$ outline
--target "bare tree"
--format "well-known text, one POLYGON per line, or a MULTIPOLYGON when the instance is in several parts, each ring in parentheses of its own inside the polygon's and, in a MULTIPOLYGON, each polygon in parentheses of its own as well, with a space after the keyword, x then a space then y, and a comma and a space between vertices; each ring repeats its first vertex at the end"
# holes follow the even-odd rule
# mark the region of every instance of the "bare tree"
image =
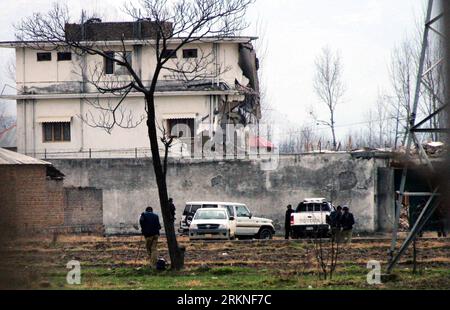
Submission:
MULTIPOLYGON (((392 115, 397 121, 395 128, 398 135, 402 134, 402 145, 406 140, 407 134, 410 128, 410 122, 412 106, 414 99, 417 75, 422 44, 423 30, 424 19, 426 15, 425 6, 422 17, 416 19, 416 31, 406 36, 403 40, 393 51, 391 58, 390 73, 393 96, 396 100, 391 100, 392 115)), ((443 106, 444 104, 441 99, 445 93, 444 84, 443 64, 444 56, 444 45, 443 38, 432 31, 429 39, 427 43, 428 47, 424 62, 426 70, 422 77, 422 85, 419 95, 419 106, 418 116, 426 116, 431 114, 443 106)), ((438 128, 441 121, 441 114, 437 114, 429 120, 428 124, 424 124, 424 126, 438 128)), ((429 138, 432 140, 439 140, 439 133, 430 133, 429 138)), ((397 147, 397 141, 398 137, 396 135, 395 147, 397 147)))
MULTIPOLYGON (((83 16, 80 25, 70 26, 69 8, 57 2, 47 14, 36 13, 24 20, 16 26, 16 35, 19 40, 34 48, 43 49, 50 45, 54 49, 70 49, 78 55, 95 55, 120 67, 128 73, 129 80, 105 80, 101 65, 92 69, 89 73, 83 72, 81 74, 90 76, 89 81, 101 94, 115 94, 118 99, 107 108, 111 114, 106 125, 102 119, 96 121, 98 126, 108 130, 115 126, 125 127, 136 126, 136 122, 127 117, 117 117, 126 97, 133 91, 143 94, 145 101, 145 115, 159 197, 172 268, 178 270, 184 267, 184 251, 178 245, 169 207, 166 176, 167 164, 167 150, 165 158, 161 160, 155 114, 155 94, 161 74, 166 70, 182 77, 195 76, 205 64, 191 63, 179 66, 171 65, 171 60, 176 53, 188 44, 199 42, 210 36, 220 38, 235 35, 247 27, 243 21, 246 11, 253 0, 178 0, 171 2, 164 0, 141 0, 134 4, 129 4, 125 9, 130 16, 139 22, 145 21, 151 24, 152 39, 141 39, 142 43, 150 46, 154 49, 156 63, 148 84, 134 68, 131 61, 122 36, 120 53, 108 53, 108 42, 86 37, 86 21, 96 21, 95 16, 83 16)), ((170 146, 169 140, 164 140, 165 147, 170 146)))
POLYGON ((299 127, 292 127, 285 130, 286 133, 283 137, 280 143, 280 152, 284 153, 293 154, 297 154, 314 151, 314 144, 318 139, 316 133, 315 133, 311 124, 306 123, 299 127))
POLYGON ((384 92, 379 91, 376 101, 375 106, 375 112, 378 118, 377 123, 378 130, 377 131, 378 138, 377 139, 377 146, 381 148, 386 147, 395 148, 395 139, 398 133, 396 131, 396 125, 400 122, 398 112, 394 104, 393 106, 391 102, 391 97, 384 92))
POLYGON ((373 144, 374 132, 374 126, 375 122, 374 117, 374 113, 372 108, 368 108, 370 109, 366 112, 366 125, 367 135, 367 139, 365 147, 373 147, 374 143, 373 144))
POLYGON ((314 89, 319 98, 327 107, 330 113, 329 117, 329 121, 323 120, 316 118, 317 122, 330 127, 332 136, 333 151, 337 148, 335 128, 335 119, 336 107, 341 102, 345 92, 345 87, 342 78, 342 67, 341 58, 338 52, 334 52, 328 47, 322 48, 322 50, 320 55, 316 58, 315 64, 314 89))
MULTIPOLYGON (((423 76, 423 85, 421 101, 419 107, 421 112, 424 116, 432 114, 444 105, 444 102, 439 98, 444 98, 445 89, 444 88, 444 75, 443 71, 444 69, 442 65, 444 58, 444 49, 442 40, 438 38, 435 40, 430 40, 425 58, 425 68, 428 68, 426 72, 423 76)), ((439 128, 442 121, 440 117, 443 114, 438 114, 431 118, 430 118, 428 126, 431 128, 439 128)), ((438 132, 430 133, 429 139, 438 141, 440 137, 438 132)))
POLYGON ((416 64, 416 57, 414 43, 407 37, 399 46, 394 49, 391 57, 390 74, 393 93, 395 97, 396 110, 398 111, 398 119, 401 123, 397 125, 403 131, 402 140, 402 145, 404 145, 410 128, 409 119, 412 109, 414 98, 415 82, 417 73, 416 64))
POLYGON ((320 234, 320 232, 316 232, 311 240, 314 246, 314 251, 316 259, 319 268, 319 278, 323 278, 325 280, 332 279, 337 267, 340 251, 340 242, 337 238, 333 237, 327 238, 323 238, 320 234))

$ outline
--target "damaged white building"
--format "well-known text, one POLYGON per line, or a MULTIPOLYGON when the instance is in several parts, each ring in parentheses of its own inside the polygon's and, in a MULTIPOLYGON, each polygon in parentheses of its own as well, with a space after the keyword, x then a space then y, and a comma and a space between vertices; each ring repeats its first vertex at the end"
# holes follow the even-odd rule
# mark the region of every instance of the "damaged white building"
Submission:
MULTIPOLYGON (((115 128, 109 133, 94 126, 89 120, 102 119, 101 110, 94 107, 113 105, 119 100, 112 94, 102 94, 89 82, 89 72, 101 66, 103 83, 107 83, 113 80, 126 81, 132 79, 123 68, 97 55, 78 54, 65 50, 55 50, 51 44, 39 43, 39 48, 31 47, 29 42, 0 42, 1 48, 14 48, 16 55, 16 94, 0 96, 5 99, 12 99, 17 101, 17 147, 19 152, 40 157, 64 157, 105 151, 110 153, 134 150, 149 149, 146 121, 139 122, 145 113, 144 94, 131 92, 122 104, 124 110, 138 125, 134 128, 115 128)), ((161 73, 156 94, 156 116, 158 125, 169 131, 175 124, 184 124, 190 127, 193 136, 205 131, 210 133, 227 124, 241 125, 256 124, 261 117, 259 98, 258 61, 252 43, 256 37, 228 37, 224 38, 206 38, 183 47, 170 62, 174 66, 181 62, 190 62, 207 55, 212 58, 202 73, 195 78, 177 76, 166 70, 161 73)), ((87 22, 84 29, 108 48, 107 52, 116 53, 123 50, 122 40, 126 49, 128 58, 134 70, 145 83, 150 83, 155 65, 155 50, 151 43, 151 22, 122 22, 106 23, 96 20, 87 22)), ((69 24, 67 29, 84 25, 69 24)), ((190 155, 191 147, 184 148, 190 155)), ((181 152, 173 148, 172 153, 181 152)), ((184 140, 183 145, 190 144, 184 140)))

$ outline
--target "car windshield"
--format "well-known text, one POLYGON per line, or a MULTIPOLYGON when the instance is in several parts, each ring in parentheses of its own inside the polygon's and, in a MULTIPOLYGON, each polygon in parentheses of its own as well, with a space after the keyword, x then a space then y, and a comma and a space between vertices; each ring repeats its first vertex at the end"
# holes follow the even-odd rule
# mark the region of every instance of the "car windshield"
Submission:
POLYGON ((197 220, 202 220, 221 219, 219 220, 227 219, 226 212, 223 210, 200 210, 196 212, 194 219, 197 220))
POLYGON ((320 212, 322 211, 329 212, 330 210, 329 204, 325 202, 326 203, 307 203, 303 202, 299 204, 296 210, 296 212, 320 212))

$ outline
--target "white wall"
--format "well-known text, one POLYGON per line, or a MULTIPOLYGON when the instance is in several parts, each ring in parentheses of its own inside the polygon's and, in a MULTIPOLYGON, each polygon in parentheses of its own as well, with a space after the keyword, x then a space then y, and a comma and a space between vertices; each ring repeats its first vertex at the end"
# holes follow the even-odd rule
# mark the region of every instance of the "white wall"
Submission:
MULTIPOLYGON (((85 151, 90 149, 97 150, 115 150, 141 148, 150 148, 145 120, 136 128, 126 129, 116 126, 110 135, 103 129, 91 127, 81 120, 80 116, 92 112, 95 119, 100 115, 100 111, 84 100, 76 99, 54 100, 44 99, 46 100, 29 100, 25 102, 18 101, 18 120, 17 129, 18 151, 24 153, 35 153, 68 151, 72 152, 85 151), (39 118, 48 117, 72 117, 71 126, 71 142, 44 142, 42 124, 37 122, 39 118)), ((157 97, 155 106, 157 123, 165 125, 165 120, 168 115, 180 114, 204 116, 210 112, 210 101, 208 96, 171 96, 169 97, 157 97)), ((145 114, 143 98, 127 98, 122 105, 126 113, 131 112, 135 121, 145 114)), ((100 104, 107 105, 107 99, 102 99, 100 104)), ((111 103, 117 102, 115 98, 111 103)))
MULTIPOLYGON (((17 130, 18 138, 18 151, 26 153, 36 153, 66 151, 74 152, 92 149, 122 149, 149 148, 147 129, 145 121, 135 128, 131 129, 124 129, 116 126, 110 134, 100 128, 93 128, 82 122, 79 116, 92 111, 94 118, 98 117, 100 112, 81 99, 41 99, 37 100, 18 100, 18 126, 17 130), (37 122, 40 117, 68 117, 72 117, 71 126, 71 142, 43 142, 42 123, 37 122)), ((79 56, 72 52, 72 61, 57 61, 57 51, 50 51, 52 55, 52 60, 38 62, 36 53, 42 51, 26 48, 16 48, 17 79, 18 87, 26 86, 40 94, 52 93, 65 94, 81 92, 82 72, 82 64, 86 64, 85 76, 91 78, 96 68, 103 69, 103 57, 95 55, 79 56)), ((238 64, 239 60, 239 43, 200 43, 187 45, 183 48, 197 48, 200 55, 215 55, 218 66, 223 73, 220 77, 220 81, 224 81, 232 88, 236 79, 245 86, 248 82, 238 64)), ((199 118, 210 115, 212 110, 210 95, 197 96, 189 95, 182 96, 157 97, 156 102, 157 123, 161 126, 166 124, 165 115, 172 114, 183 114, 194 115, 199 118)), ((133 66, 136 72, 141 72, 143 80, 151 80, 156 63, 155 52, 151 46, 138 47, 128 46, 127 50, 133 51, 133 66), (140 57, 138 50, 142 50, 140 57)), ((129 97, 122 105, 127 112, 132 111, 134 121, 139 120, 144 113, 144 97, 129 97)), ((113 81, 118 80, 125 81, 131 78, 126 75, 107 75, 102 77, 103 81, 113 81)), ((177 62, 185 62, 182 49, 177 52, 178 60, 170 60, 166 65, 175 68, 177 62)), ((213 75, 216 71, 216 62, 210 62, 206 69, 208 75, 213 75)), ((159 79, 170 79, 171 73, 167 70, 163 70, 159 79)), ((97 92, 91 84, 86 91, 97 92)), ((120 46, 106 49, 120 51, 120 46)), ((105 104, 108 99, 102 99, 100 103, 105 104)), ((112 103, 117 100, 112 99, 112 103)), ((217 100, 213 103, 217 105, 217 100)))
MULTIPOLYGON (((83 57, 77 55, 72 52, 72 61, 57 61, 57 51, 46 51, 27 48, 16 48, 16 57, 17 83, 19 87, 24 85, 30 87, 53 87, 57 84, 80 82, 82 81, 82 72, 81 67, 83 57), (37 52, 51 52, 52 56, 52 61, 37 61, 37 52)), ((241 84, 245 85, 249 82, 243 75, 242 71, 238 64, 239 58, 239 43, 219 43, 216 58, 219 67, 220 79, 232 87, 236 78, 241 84)), ((151 80, 156 63, 155 49, 151 46, 144 46, 142 49, 142 55, 138 58, 137 48, 128 45, 126 50, 133 51, 133 66, 136 72, 142 71, 142 79, 147 81, 151 80)), ((215 67, 213 47, 215 46, 211 43, 198 43, 186 45, 183 49, 197 48, 200 55, 211 55, 210 61, 205 69, 205 75, 214 75, 216 71, 215 67)), ((103 70, 103 57, 96 55, 87 55, 85 59, 87 66, 86 74, 89 77, 95 76, 96 68, 103 70)), ((177 52, 177 59, 168 60, 167 67, 175 68, 186 61, 183 57, 182 49, 177 52)), ((106 75, 101 78, 106 81, 115 80, 128 80, 131 78, 126 75, 106 75)), ((161 80, 168 79, 172 79, 173 73, 167 70, 162 70, 160 77, 161 80)), ((105 50, 122 51, 122 46, 104 48, 105 50)), ((91 85, 90 91, 96 91, 91 85)), ((57 92, 53 88, 52 92, 57 92)))

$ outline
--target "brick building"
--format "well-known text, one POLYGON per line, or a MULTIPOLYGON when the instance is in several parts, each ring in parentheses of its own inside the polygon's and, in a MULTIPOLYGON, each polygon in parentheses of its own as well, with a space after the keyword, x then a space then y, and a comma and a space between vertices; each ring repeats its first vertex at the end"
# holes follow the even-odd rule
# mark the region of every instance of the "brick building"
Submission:
POLYGON ((63 183, 64 175, 50 163, 0 148, 0 234, 7 235, 42 234, 56 232, 68 233, 91 232, 103 232, 102 190, 92 188, 64 188, 63 183))
POLYGON ((22 233, 26 231, 31 233, 63 225, 64 223, 64 200, 63 179, 64 175, 51 165, 50 163, 0 148, 0 229, 2 233, 13 234, 22 233))

